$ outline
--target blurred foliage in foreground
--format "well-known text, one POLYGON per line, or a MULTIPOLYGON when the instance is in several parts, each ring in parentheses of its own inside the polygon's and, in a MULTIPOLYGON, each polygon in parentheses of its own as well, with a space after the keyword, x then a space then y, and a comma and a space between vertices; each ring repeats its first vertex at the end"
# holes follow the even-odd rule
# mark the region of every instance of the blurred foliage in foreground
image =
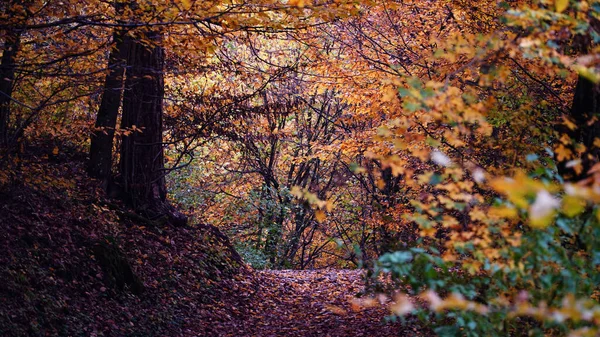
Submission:
MULTIPOLYGON (((529 145, 538 143, 538 151, 515 153, 513 161, 502 170, 473 162, 469 157, 475 150, 466 151, 450 137, 430 141, 434 148, 429 155, 438 168, 422 173, 420 180, 425 192, 410 203, 417 209, 404 217, 419 224, 421 238, 415 247, 383 254, 374 265, 372 276, 375 283, 387 276, 397 290, 390 308, 397 319, 411 312, 434 327, 439 336, 542 336, 547 335, 598 336, 600 325, 599 285, 600 281, 600 215, 598 204, 600 200, 600 180, 597 148, 600 143, 598 136, 598 72, 596 65, 598 34, 599 2, 573 2, 557 0, 518 3, 498 20, 502 23, 490 34, 478 37, 487 44, 471 61, 476 62, 487 58, 486 51, 494 50, 524 57, 529 62, 540 62, 544 73, 558 74, 566 69, 575 70, 579 75, 572 105, 559 110, 547 129, 531 122, 528 129, 538 136, 525 140, 529 145)), ((509 97, 499 98, 527 107, 519 112, 508 109, 480 109, 485 93, 485 74, 481 74, 478 88, 469 95, 464 89, 454 88, 443 82, 417 80, 400 90, 405 109, 427 115, 438 111, 444 123, 465 129, 465 135, 473 130, 477 133, 491 123, 495 134, 501 125, 507 126, 525 115, 549 116, 549 110, 539 105, 530 105, 529 96, 519 96, 520 103, 509 97), (474 118, 479 113, 488 115, 478 121, 474 118), (469 114, 472 122, 461 124, 469 114)), ((392 129, 383 138, 393 142, 400 135, 392 129)), ((502 85, 510 77, 494 76, 492 82, 502 85)), ((456 58, 456 49, 443 57, 456 58)), ((388 160, 390 166, 396 165, 393 158, 388 160)))

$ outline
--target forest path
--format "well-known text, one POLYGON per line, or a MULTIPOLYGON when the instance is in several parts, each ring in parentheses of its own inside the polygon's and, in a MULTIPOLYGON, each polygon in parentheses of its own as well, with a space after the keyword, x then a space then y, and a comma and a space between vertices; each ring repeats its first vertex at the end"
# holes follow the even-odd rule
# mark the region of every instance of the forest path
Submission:
POLYGON ((352 310, 351 301, 357 293, 364 289, 364 283, 361 271, 355 270, 330 270, 273 270, 255 271, 255 288, 247 295, 248 302, 244 305, 248 311, 232 319, 223 332, 226 336, 386 336, 415 336, 424 335, 418 323, 410 319, 407 324, 385 322, 384 318, 388 313, 387 309, 380 307, 357 310, 352 310))

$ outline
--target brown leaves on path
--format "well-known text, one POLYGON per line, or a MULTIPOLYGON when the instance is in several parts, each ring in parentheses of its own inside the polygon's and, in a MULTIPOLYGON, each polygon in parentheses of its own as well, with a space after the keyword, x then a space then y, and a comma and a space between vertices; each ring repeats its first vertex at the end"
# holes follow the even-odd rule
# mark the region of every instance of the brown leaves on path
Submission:
POLYGON ((252 275, 253 281, 238 290, 250 292, 243 295, 249 298, 243 313, 226 322, 220 331, 221 336, 415 336, 424 335, 417 322, 409 318, 405 324, 386 322, 385 318, 390 312, 383 306, 361 309, 351 304, 357 293, 365 289, 362 272, 358 270, 327 270, 271 270, 257 271, 252 275))

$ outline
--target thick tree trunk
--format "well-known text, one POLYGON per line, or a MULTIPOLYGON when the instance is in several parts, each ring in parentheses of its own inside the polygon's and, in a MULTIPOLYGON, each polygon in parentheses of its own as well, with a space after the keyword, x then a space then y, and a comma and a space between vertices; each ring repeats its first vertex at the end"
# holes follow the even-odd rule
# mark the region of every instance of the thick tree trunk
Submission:
POLYGON ((10 134, 9 130, 10 126, 11 101, 14 85, 15 72, 16 68, 15 62, 15 58, 19 48, 20 42, 20 32, 16 31, 10 31, 6 33, 6 38, 2 55, 2 59, 0 65, 0 148, 8 146, 10 134))
MULTIPOLYGON (((90 176, 101 179, 106 183, 111 175, 113 141, 117 118, 123 90, 123 81, 125 70, 127 48, 124 33, 115 31, 113 39, 115 44, 111 50, 108 63, 109 72, 105 79, 104 90, 95 125, 95 129, 91 136, 90 159, 88 166, 88 172, 90 176)), ((104 184, 105 190, 108 184, 104 184)))
POLYGON ((186 223, 187 218, 166 202, 167 190, 166 188, 162 137, 163 128, 162 124, 164 85, 163 75, 164 57, 164 51, 160 44, 162 36, 157 32, 148 32, 139 40, 132 38, 128 44, 127 71, 123 101, 123 112, 121 128, 133 131, 128 135, 123 137, 121 150, 120 167, 120 173, 124 191, 128 196, 135 209, 150 219, 156 219, 167 217, 172 224, 181 225, 186 223))

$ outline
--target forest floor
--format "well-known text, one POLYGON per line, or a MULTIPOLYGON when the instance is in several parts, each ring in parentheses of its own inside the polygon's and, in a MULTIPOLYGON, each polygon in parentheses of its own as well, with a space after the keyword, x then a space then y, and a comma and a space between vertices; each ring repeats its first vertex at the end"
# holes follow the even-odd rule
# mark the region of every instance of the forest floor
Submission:
POLYGON ((177 227, 150 223, 133 214, 126 206, 105 196, 98 182, 86 177, 81 153, 74 151, 55 154, 51 146, 33 148, 22 159, 22 169, 12 174, 10 183, 0 187, 0 322, 0 336, 126 336, 131 337, 166 336, 426 336, 431 334, 413 318, 407 318, 404 324, 386 321, 389 310, 381 303, 366 309, 352 304, 358 294, 365 290, 364 277, 359 270, 272 270, 258 271, 245 267, 227 239, 216 228, 200 224, 177 227))
POLYGON ((377 304, 369 308, 359 305, 356 295, 364 290, 364 280, 361 270, 343 270, 325 269, 323 270, 273 270, 255 271, 253 277, 254 289, 246 289, 245 295, 250 299, 246 306, 249 311, 225 323, 221 330, 222 336, 427 336, 426 330, 413 318, 408 318, 403 324, 386 320, 389 312, 385 305, 377 304))

